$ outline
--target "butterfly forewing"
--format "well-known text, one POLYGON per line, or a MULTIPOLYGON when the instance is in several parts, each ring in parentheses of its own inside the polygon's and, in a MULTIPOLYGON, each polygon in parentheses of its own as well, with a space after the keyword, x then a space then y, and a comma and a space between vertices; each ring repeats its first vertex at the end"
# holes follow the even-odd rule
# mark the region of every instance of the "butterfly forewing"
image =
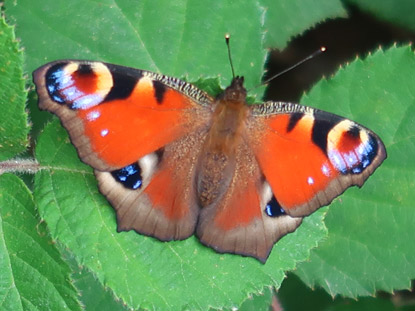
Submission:
POLYGON ((34 79, 39 97, 39 106, 56 114, 70 134, 71 140, 77 149, 82 160, 96 169, 103 171, 109 171, 127 166, 148 154, 183 136, 206 123, 209 118, 211 109, 208 105, 212 100, 208 95, 191 85, 180 80, 136 69, 97 62, 65 60, 53 62, 37 69, 34 73, 34 79))
POLYGON ((382 142, 375 133, 354 122, 330 113, 297 104, 278 102, 268 102, 253 108, 254 119, 252 123, 250 140, 261 168, 278 201, 287 213, 293 216, 305 216, 322 206, 326 205, 352 185, 362 186, 364 182, 382 162, 386 157, 386 151, 382 142), (264 153, 264 145, 270 153, 264 153))

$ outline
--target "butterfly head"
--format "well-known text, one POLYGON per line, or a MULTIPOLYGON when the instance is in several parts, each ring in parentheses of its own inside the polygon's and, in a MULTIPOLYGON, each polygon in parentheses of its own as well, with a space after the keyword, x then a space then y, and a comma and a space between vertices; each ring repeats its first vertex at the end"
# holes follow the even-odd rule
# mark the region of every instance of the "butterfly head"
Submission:
POLYGON ((243 85, 244 81, 244 77, 242 76, 237 76, 233 78, 233 79, 230 86, 226 88, 224 92, 223 93, 219 95, 218 99, 223 100, 227 102, 245 102, 247 94, 247 92, 244 86, 243 85))

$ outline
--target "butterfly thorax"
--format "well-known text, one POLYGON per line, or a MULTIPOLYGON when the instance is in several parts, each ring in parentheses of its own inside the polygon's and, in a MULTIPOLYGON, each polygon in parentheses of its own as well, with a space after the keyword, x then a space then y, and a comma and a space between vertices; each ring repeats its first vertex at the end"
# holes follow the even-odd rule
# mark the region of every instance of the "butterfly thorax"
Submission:
POLYGON ((196 172, 197 188, 198 196, 201 206, 207 206, 217 201, 226 191, 233 177, 235 169, 235 156, 237 149, 241 142, 242 135, 249 110, 246 101, 246 90, 243 86, 243 77, 236 77, 225 91, 216 98, 214 112, 212 118, 212 122, 202 149, 196 172))

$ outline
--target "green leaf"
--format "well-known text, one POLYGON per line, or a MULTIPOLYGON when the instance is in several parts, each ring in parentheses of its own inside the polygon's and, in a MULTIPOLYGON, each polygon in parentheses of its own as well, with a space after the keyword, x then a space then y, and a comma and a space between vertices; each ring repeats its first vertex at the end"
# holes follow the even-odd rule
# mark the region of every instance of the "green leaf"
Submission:
POLYGON ((90 168, 79 161, 74 148, 70 143, 65 131, 56 122, 52 122, 39 137, 36 153, 37 158, 45 169, 35 175, 35 196, 41 216, 48 223, 52 236, 60 241, 71 250, 78 262, 92 271, 104 286, 111 288, 116 296, 120 298, 131 307, 153 308, 162 310, 186 308, 204 310, 211 306, 215 308, 238 306, 252 292, 257 293, 263 291, 264 286, 279 286, 284 276, 284 271, 293 269, 298 261, 304 260, 308 257, 309 251, 326 234, 322 219, 324 212, 320 211, 305 220, 299 230, 285 237, 275 245, 270 257, 265 265, 254 259, 228 254, 217 254, 213 250, 202 245, 193 237, 186 240, 166 243, 131 232, 116 233, 115 213, 98 191, 96 181, 90 168))
POLYGON ((413 241, 415 187, 415 123, 413 122, 415 113, 415 57, 410 47, 394 47, 386 51, 379 50, 363 60, 358 59, 345 68, 340 70, 336 76, 328 81, 321 81, 302 102, 309 105, 334 112, 359 122, 376 132, 383 140, 387 149, 388 157, 382 165, 360 190, 356 188, 350 189, 331 205, 325 221, 329 231, 329 238, 322 243, 318 249, 312 251, 311 261, 301 264, 296 273, 310 286, 317 284, 323 287, 332 295, 340 294, 352 297, 371 295, 377 290, 391 291, 410 287, 410 280, 415 278, 415 266, 412 261, 415 256, 415 245, 413 241))
POLYGON ((307 307, 307 311, 320 311, 324 310, 331 311, 351 310, 366 311, 370 311, 374 310, 379 311, 393 311, 404 310, 396 306, 391 300, 391 299, 379 297, 365 297, 357 300, 348 298, 342 298, 338 297, 334 299, 325 291, 321 289, 312 290, 303 283, 293 274, 288 274, 288 278, 284 280, 282 285, 278 292, 278 299, 284 311, 290 311, 303 310, 305 305, 307 307), (297 298, 301 296, 301 300, 297 298))
POLYGON ((14 35, 14 28, 7 25, 3 17, 4 16, 0 16, 0 83, 1 87, 0 94, 0 161, 8 159, 15 156, 25 150, 28 144, 27 136, 29 129, 25 107, 25 103, 27 95, 25 88, 25 80, 23 77, 23 54, 19 47, 14 35))
POLYGON ((268 47, 281 49, 285 48, 290 40, 304 31, 313 27, 318 23, 324 22, 324 20, 342 17, 346 17, 347 14, 340 0, 325 0, 317 2, 312 0, 263 0, 262 2, 267 8, 265 22, 264 26, 266 31, 265 46, 268 47))
POLYGON ((277 293, 277 297, 279 302, 281 306, 284 311, 293 311, 300 310, 304 309, 304 306, 307 306, 307 311, 318 311, 325 310, 333 304, 333 299, 323 289, 319 289, 313 290, 307 286, 295 275, 291 273, 288 273, 286 278, 279 289, 277 293))
POLYGON ((105 289, 99 281, 95 278, 94 274, 83 267, 80 267, 72 256, 67 250, 63 250, 68 263, 73 272, 72 277, 75 287, 83 294, 80 298, 85 311, 126 311, 131 309, 121 303, 123 301, 116 301, 110 290, 105 289))
MULTIPOLYGON (((116 233, 115 213, 99 192, 91 169, 80 162, 66 134, 56 121, 46 127, 37 147, 37 158, 45 169, 36 175, 35 196, 41 216, 49 226, 52 236, 68 247, 78 263, 84 265, 98 281, 133 308, 166 309, 197 309, 237 307, 252 293, 261 293, 266 286, 279 286, 286 270, 293 269, 298 262, 308 258, 309 252, 325 234, 323 219, 326 208, 306 218, 300 229, 282 239, 275 247, 266 265, 249 258, 232 255, 220 255, 199 244, 196 238, 175 242, 164 243, 133 233, 116 233)), ((301 9, 309 10, 311 19, 292 17, 293 26, 276 13, 283 12, 283 6, 266 9, 268 2, 180 1, 62 1, 7 0, 5 13, 18 24, 17 32, 27 50, 26 67, 30 71, 48 61, 60 58, 88 58, 141 68, 188 79, 217 92, 220 88, 210 82, 217 80, 222 87, 228 84, 231 77, 223 35, 231 32, 235 72, 246 76, 248 89, 260 81, 266 54, 263 41, 265 28, 282 29, 282 41, 269 41, 272 35, 267 35, 268 44, 283 46, 293 35, 320 19, 343 14, 335 1, 315 7, 289 2, 291 13, 301 9)), ((414 178, 411 164, 401 167, 413 158, 411 116, 413 112, 412 71, 413 55, 406 49, 392 49, 402 53, 383 55, 382 51, 371 57, 377 61, 357 61, 338 74, 348 78, 323 82, 303 101, 315 106, 322 101, 321 108, 352 118, 375 130, 387 144, 389 158, 361 190, 349 190, 330 207, 329 222, 334 236, 330 236, 321 253, 316 252, 311 263, 304 265, 299 274, 311 284, 330 284, 332 294, 347 293, 354 295, 372 293, 377 287, 390 289, 407 282, 413 275, 409 262, 413 255, 408 245, 410 217, 410 191, 414 178), (394 229, 406 239, 395 245, 387 244, 399 236, 394 229), (386 286, 395 270, 399 270, 396 278, 386 286), (379 230, 384 241, 375 241, 379 230), (390 248, 380 249, 381 242, 390 248), (375 71, 377 78, 370 80, 375 71), (403 82, 396 77, 406 77, 403 82), (363 279, 367 274, 373 279, 363 279)))
POLYGON ((0 175, 0 290, 0 310, 7 310, 81 310, 76 291, 69 280, 70 271, 51 241, 47 234, 44 223, 40 223, 34 208, 33 199, 28 189, 19 178, 10 174, 0 175))
POLYGON ((346 3, 355 5, 360 9, 388 22, 402 26, 407 28, 413 31, 415 30, 415 2, 412 0, 399 0, 398 2, 395 0, 379 0, 375 1, 369 0, 345 0, 346 3))
POLYGON ((269 311, 270 309, 271 304, 272 300, 272 293, 271 289, 266 289, 263 294, 259 295, 256 295, 244 301, 240 308, 237 310, 244 311, 269 311))
MULTIPOLYGON (((237 309, 237 310, 242 311, 269 311, 272 301, 272 292, 270 288, 266 288, 262 293, 256 294, 249 297, 244 301, 242 303, 237 309)), ((210 308, 209 311, 217 311, 222 310, 227 311, 231 311, 235 310, 235 307, 231 308, 219 309, 214 309, 210 308)))
POLYGON ((255 1, 230 2, 226 1, 182 1, 154 0, 132 1, 127 0, 113 1, 87 1, 78 0, 69 2, 52 0, 37 2, 30 0, 6 1, 6 12, 18 25, 18 34, 24 43, 26 54, 26 70, 31 71, 48 61, 65 58, 81 58, 105 61, 153 71, 194 81, 201 77, 221 77, 222 86, 227 86, 232 78, 224 36, 227 32, 232 35, 232 55, 236 73, 246 76, 246 86, 251 87, 260 83, 266 52, 262 49, 261 20, 265 10, 255 1))

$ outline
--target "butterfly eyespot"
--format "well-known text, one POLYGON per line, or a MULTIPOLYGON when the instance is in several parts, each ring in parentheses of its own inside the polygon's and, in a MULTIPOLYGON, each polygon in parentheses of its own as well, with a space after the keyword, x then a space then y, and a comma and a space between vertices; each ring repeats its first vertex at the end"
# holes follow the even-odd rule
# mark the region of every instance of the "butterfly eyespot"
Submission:
POLYGON ((61 104, 67 104, 69 108, 74 110, 81 109, 87 109, 101 103, 112 87, 112 77, 107 67, 102 64, 96 63, 93 64, 85 63, 78 64, 61 62, 54 65, 49 68, 45 75, 45 82, 50 98, 55 102, 61 104))
POLYGON ((273 217, 278 217, 286 214, 285 210, 283 209, 274 196, 272 198, 267 204, 265 208, 265 211, 268 216, 273 217))
POLYGON ((378 143, 376 138, 365 130, 354 125, 350 126, 350 121, 344 121, 338 124, 329 134, 330 143, 328 145, 328 157, 335 168, 343 174, 361 174, 373 161, 378 153, 379 149, 378 143), (344 127, 348 127, 346 130, 343 130, 344 127))
POLYGON ((111 173, 114 178, 119 182, 123 184, 123 186, 129 189, 135 190, 141 188, 142 184, 142 181, 141 170, 138 164, 136 163, 127 166, 118 170, 112 171, 111 173))

